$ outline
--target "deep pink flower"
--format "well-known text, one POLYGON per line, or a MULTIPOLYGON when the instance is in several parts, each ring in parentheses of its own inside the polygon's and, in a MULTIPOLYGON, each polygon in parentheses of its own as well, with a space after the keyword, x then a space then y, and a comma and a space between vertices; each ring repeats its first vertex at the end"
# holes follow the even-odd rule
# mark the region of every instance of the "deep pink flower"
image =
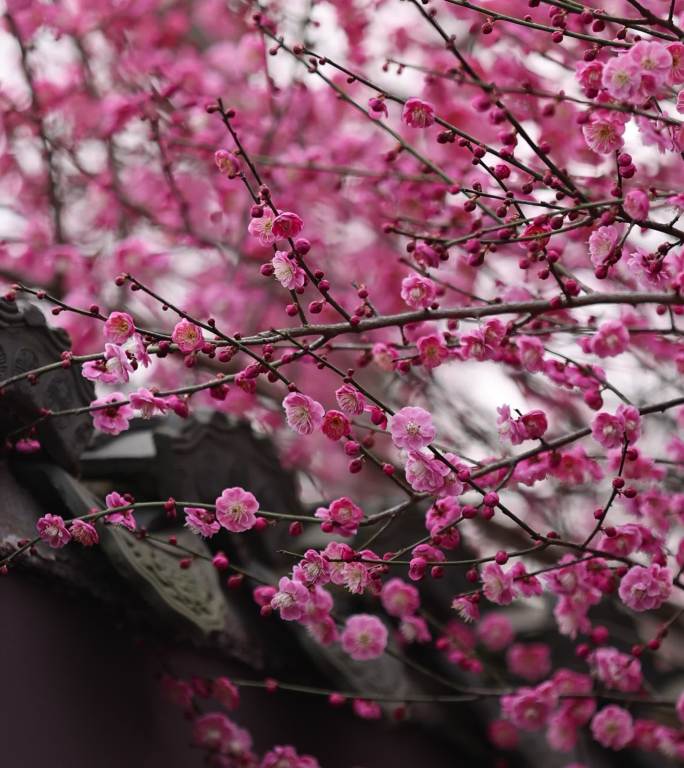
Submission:
POLYGON ((616 705, 608 705, 599 711, 593 718, 591 724, 591 730, 594 737, 602 746, 615 750, 620 750, 627 746, 633 738, 634 731, 632 718, 628 711, 616 705))
POLYGON ((417 451, 429 445, 434 439, 436 435, 436 430, 433 424, 431 416, 424 408, 408 406, 398 411, 391 419, 390 430, 392 440, 395 446, 411 451, 417 451))
POLYGON ((287 423, 292 429, 302 435, 310 435, 314 430, 319 428, 322 424, 325 410, 321 404, 309 397, 298 392, 292 392, 285 397, 283 401, 283 406, 285 410, 287 423))
POLYGON ((611 357, 621 354, 628 348, 630 341, 630 336, 625 324, 618 320, 609 320, 599 326, 596 333, 590 340, 591 351, 598 356, 602 358, 611 357))
POLYGON ((622 136, 623 136, 625 128, 623 121, 610 116, 600 116, 594 113, 591 118, 589 123, 583 126, 582 131, 587 144, 593 151, 599 154, 609 154, 622 147, 624 143, 622 136))
POLYGON ((51 547, 56 548, 64 547, 70 541, 72 537, 62 517, 58 515, 46 514, 37 521, 36 527, 39 537, 51 547))
MULTIPOLYGON (((136 530, 136 522, 133 510, 129 508, 118 512, 112 512, 104 517, 109 524, 121 525, 131 531, 136 530)), ((105 497, 105 504, 107 509, 114 509, 120 507, 126 507, 130 504, 122 495, 117 492, 112 492, 105 497)))
POLYGON ((239 174, 240 167, 236 157, 232 152, 224 149, 218 149, 214 155, 214 160, 217 167, 221 173, 225 175, 230 179, 234 178, 239 174))
POLYGON ((503 613, 493 611, 487 613, 478 624, 476 630, 479 639, 486 648, 493 652, 498 652, 506 648, 512 641, 515 635, 513 627, 509 618, 503 613))
POLYGON ((256 522, 256 514, 259 508, 259 504, 253 494, 240 487, 232 487, 223 490, 221 496, 216 499, 216 517, 219 523, 229 531, 236 533, 244 532, 252 528, 256 522))
POLYGON ((318 585, 324 584, 330 582, 330 570, 331 566, 328 559, 313 549, 308 549, 305 553, 304 557, 293 569, 293 579, 302 583, 309 588, 318 585))
POLYGON ((528 681, 534 682, 547 676, 551 670, 551 654, 550 647, 545 643, 515 643, 508 648, 506 655, 506 661, 508 669, 511 673, 528 681))
POLYGON ((469 623, 477 620, 480 616, 479 603, 469 597, 460 597, 454 598, 451 605, 452 609, 456 611, 459 616, 464 622, 469 623))
POLYGON ((272 232, 276 239, 281 238, 294 238, 303 230, 303 221, 298 215, 292 212, 282 212, 277 215, 273 221, 272 228, 272 232))
POLYGON ((641 689, 643 681, 640 661, 633 656, 622 653, 612 647, 601 647, 594 651, 591 658, 591 662, 597 676, 606 687, 627 693, 632 692, 637 692, 641 689))
POLYGON ((185 525, 195 534, 208 538, 213 536, 219 531, 221 526, 212 510, 194 507, 184 507, 185 521, 185 525))
POLYGON ((431 369, 435 368, 441 365, 443 361, 447 359, 449 355, 448 349, 440 335, 436 334, 431 334, 419 338, 416 344, 421 362, 426 368, 431 369))
MULTIPOLYGON (((640 65, 629 56, 625 54, 620 54, 610 59, 604 66, 602 76, 602 83, 612 98, 618 101, 633 101, 639 90, 640 74, 640 65)), ((637 97, 636 101, 641 100, 637 97)))
POLYGON ((340 411, 334 410, 329 410, 325 414, 321 428, 322 431, 330 440, 337 441, 344 437, 349 435, 351 431, 351 423, 345 414, 340 411))
POLYGON ((647 567, 638 565, 634 566, 622 577, 619 588, 619 596, 623 603, 633 610, 640 612, 659 608, 670 596, 672 589, 672 574, 669 569, 654 563, 647 567))
POLYGON ((588 242, 590 255, 592 263, 596 266, 603 264, 613 254, 619 238, 617 229, 610 224, 609 226, 602 226, 592 232, 588 242))
POLYGON ((420 599, 418 591, 413 585, 407 583, 399 578, 392 578, 383 584, 380 597, 383 607, 389 615, 401 618, 416 612, 420 605, 420 599))
POLYGON ((378 118, 382 116, 388 117, 389 112, 384 98, 378 97, 371 97, 368 101, 368 110, 372 117, 378 118))
POLYGON ((546 725, 557 703, 556 695, 552 685, 546 683, 534 688, 520 688, 513 694, 501 696, 501 707, 503 715, 516 727, 525 731, 537 731, 546 725))
POLYGON ((104 324, 104 335, 106 340, 117 345, 121 345, 135 333, 135 325, 133 319, 128 313, 116 311, 110 314, 104 324))
POLYGON ((423 451, 409 451, 405 467, 406 478, 414 491, 435 494, 441 494, 445 486, 446 480, 451 473, 450 468, 442 461, 423 451))
POLYGON ((424 128, 428 127, 434 123, 434 107, 429 103, 414 97, 407 100, 404 105, 402 112, 402 120, 406 125, 416 128, 424 128))
POLYGON ((224 707, 230 711, 236 709, 239 703, 240 698, 238 689, 228 677, 218 677, 213 680, 211 693, 212 697, 224 707))
POLYGON ((182 353, 191 353, 202 347, 204 342, 201 329, 195 324, 185 319, 181 319, 175 326, 172 333, 172 339, 182 353))
POLYGON ((364 514, 362 509, 355 504, 347 497, 342 497, 333 501, 328 508, 318 508, 315 513, 315 516, 323 521, 323 528, 329 527, 331 532, 335 532, 345 536, 351 536, 356 534, 359 524, 363 519, 364 514))
POLYGON ((416 310, 429 308, 436 298, 436 293, 435 284, 429 279, 414 274, 407 277, 402 280, 401 291, 401 297, 409 307, 416 310))
POLYGON ((86 521, 78 519, 74 519, 70 527, 70 532, 73 539, 82 545, 87 547, 95 545, 99 542, 99 535, 94 525, 86 521))
POLYGON ((625 437, 623 420, 619 417, 605 412, 601 412, 595 416, 592 422, 592 435, 597 442, 606 449, 611 449, 619 447, 623 444, 625 437))
POLYGON ((258 768, 320 768, 318 761, 313 757, 309 755, 299 755, 293 747, 289 745, 283 746, 275 746, 264 755, 258 768))
POLYGON ((388 637, 387 629, 377 616, 366 614, 356 614, 348 618, 340 638, 343 649, 354 659, 360 661, 370 660, 381 656, 386 648, 388 637))

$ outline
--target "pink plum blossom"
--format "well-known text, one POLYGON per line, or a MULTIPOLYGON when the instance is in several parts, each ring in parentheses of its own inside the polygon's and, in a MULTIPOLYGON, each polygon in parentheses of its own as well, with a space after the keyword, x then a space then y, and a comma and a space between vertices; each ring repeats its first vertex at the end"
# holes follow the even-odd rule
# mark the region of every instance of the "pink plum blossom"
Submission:
POLYGON ((253 494, 240 487, 232 487, 223 490, 222 494, 216 499, 216 518, 219 524, 231 532, 238 533, 249 530, 256 524, 256 514, 259 508, 259 504, 253 494))

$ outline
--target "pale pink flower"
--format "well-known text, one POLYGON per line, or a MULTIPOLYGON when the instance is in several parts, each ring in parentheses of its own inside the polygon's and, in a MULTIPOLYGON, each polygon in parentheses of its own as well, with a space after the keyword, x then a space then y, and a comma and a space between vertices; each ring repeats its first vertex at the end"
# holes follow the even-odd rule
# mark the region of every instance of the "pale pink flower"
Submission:
POLYGON ((62 548, 70 541, 72 537, 66 526, 63 518, 59 515, 47 514, 37 520, 36 527, 39 537, 52 548, 62 548))
POLYGON ((592 232, 589 238, 589 250, 592 263, 596 266, 603 264, 606 260, 613 255, 619 237, 617 229, 611 225, 609 226, 602 226, 592 232))
POLYGON ((282 577, 279 581, 279 588, 271 600, 271 609, 279 611, 281 619, 288 621, 299 620, 305 615, 307 603, 309 599, 309 590, 301 583, 293 580, 287 577, 282 577))
POLYGON ((113 435, 117 435, 128 429, 129 421, 134 415, 134 410, 129 404, 125 403, 125 395, 120 392, 115 392, 103 397, 95 400, 91 402, 90 407, 97 409, 92 411, 93 422, 96 429, 113 435))
POLYGON ((142 419, 150 419, 152 416, 165 413, 168 407, 166 400, 157 396, 151 391, 145 388, 140 388, 135 392, 131 393, 130 398, 131 406, 140 412, 142 419))
POLYGON ((391 419, 390 426, 390 431, 393 443, 397 447, 412 451, 417 451, 429 445, 434 439, 436 435, 436 430, 433 424, 431 415, 424 409, 419 407, 407 406, 398 411, 391 419))
POLYGON ((116 311, 110 314, 104 324, 104 335, 106 340, 114 344, 119 345, 123 344, 135 331, 135 325, 133 319, 128 313, 116 311))
POLYGON ((633 720, 628 711, 616 705, 608 705, 599 711, 593 718, 591 722, 591 730, 595 740, 605 747, 615 750, 620 750, 627 746, 634 736, 633 720))
POLYGON ((244 532, 252 528, 256 522, 256 514, 259 508, 259 504, 253 494, 240 487, 232 487, 223 490, 221 496, 216 499, 216 517, 219 523, 229 531, 236 533, 244 532))
POLYGON ((262 246, 266 246, 272 244, 276 238, 273 232, 274 214, 269 210, 265 210, 262 216, 258 218, 251 218, 248 227, 249 234, 257 238, 262 246))
POLYGON ((399 641, 406 644, 417 643, 425 643, 431 641, 431 635, 426 620, 419 616, 412 615, 403 617, 399 624, 399 641))
POLYGON ((434 123, 434 107, 429 103, 414 97, 407 100, 404 105, 402 112, 402 120, 406 125, 416 128, 424 128, 428 127, 434 123))
POLYGON ((441 494, 446 484, 446 479, 451 473, 450 468, 442 461, 423 451, 409 451, 405 467, 406 478, 414 491, 435 494, 441 494))
POLYGON ((627 55, 639 68, 641 79, 639 84, 641 95, 646 98, 653 95, 666 83, 672 67, 672 58, 667 48, 659 42, 640 41, 633 45, 627 55))
POLYGON ((514 599, 513 582, 511 575, 503 570, 497 563, 490 563, 484 565, 481 572, 481 579, 483 586, 482 591, 486 598, 492 602, 501 605, 506 605, 511 603, 514 599))
POLYGON ((382 655, 387 645, 388 635, 387 629, 377 616, 367 614, 356 614, 348 618, 340 638, 343 649, 354 659, 360 661, 375 659, 382 655))
POLYGON ((92 381, 98 381, 105 384, 125 383, 129 381, 129 374, 134 370, 124 349, 112 343, 105 343, 104 359, 85 362, 82 366, 82 375, 92 381))
POLYGON ((650 253, 638 247, 635 251, 630 254, 627 261, 627 265, 636 278, 639 283, 645 287, 665 288, 671 280, 671 276, 668 261, 657 253, 650 253))
POLYGON ((183 318, 175 326, 172 333, 172 340, 184 354, 191 353, 202 347, 204 342, 201 329, 195 324, 183 318))
POLYGON ((217 167, 221 173, 225 175, 230 179, 234 178, 239 174, 240 167, 236 157, 230 151, 223 149, 218 149, 214 155, 214 160, 217 167))
POLYGON ((406 277, 402 280, 401 291, 401 297, 408 306, 413 309, 425 309, 429 308, 436 298, 436 291, 435 284, 429 279, 414 274, 406 277))
POLYGON ((597 95, 602 85, 603 62, 595 61, 591 62, 585 62, 581 61, 576 64, 576 75, 581 88, 588 97, 593 98, 597 95))
POLYGON ((211 537, 219 531, 221 526, 212 510, 194 507, 184 507, 185 521, 185 525, 194 533, 203 537, 211 537))
POLYGON ((622 138, 625 128, 623 121, 610 116, 597 115, 595 112, 589 122, 582 127, 582 131, 587 144, 593 151, 599 154, 609 154, 622 147, 624 143, 622 138))
POLYGON ((271 261, 274 271, 274 276, 283 287, 289 290, 294 290, 298 288, 302 288, 306 282, 306 275, 303 269, 297 265, 296 261, 292 258, 284 251, 277 251, 271 261))
POLYGON ((541 340, 536 337, 520 336, 516 342, 522 366, 529 372, 538 372, 544 369, 544 348, 541 340))
POLYGON ((407 583, 399 578, 392 578, 383 584, 380 596, 383 607, 389 615, 401 618, 416 612, 420 605, 420 599, 418 591, 413 585, 407 583))
POLYGON ((99 542, 99 535, 94 525, 84 520, 75 519, 72 523, 70 528, 70 532, 74 540, 84 546, 93 546, 99 542))
POLYGON ((648 193, 641 189, 631 189, 625 196, 623 203, 623 207, 627 214, 633 219, 637 221, 642 221, 647 219, 650 205, 648 193))
POLYGON ((659 608, 670 596, 672 589, 672 574, 669 569, 654 563, 647 567, 638 565, 634 566, 622 577, 619 588, 619 596, 623 603, 632 610, 640 612, 659 608))
POLYGON ((301 435, 310 435, 314 430, 319 428, 322 424, 325 412, 323 406, 318 402, 307 396, 297 392, 292 392, 285 397, 283 401, 283 406, 285 410, 287 423, 292 429, 301 435))
POLYGON ((349 416, 353 416, 363 414, 366 402, 363 394, 350 384, 344 384, 334 392, 339 406, 342 411, 349 416))
POLYGON ((640 79, 640 65, 626 54, 621 54, 612 58, 604 65, 602 76, 602 84, 612 98, 618 101, 633 101, 638 92, 640 79))
POLYGON ((670 83, 677 85, 684 83, 684 44, 677 41, 666 46, 672 60, 672 64, 669 77, 670 83))
POLYGON ((274 218, 272 226, 272 232, 276 239, 281 238, 293 238, 297 236, 303 228, 303 221, 298 215, 292 212, 281 212, 274 218))

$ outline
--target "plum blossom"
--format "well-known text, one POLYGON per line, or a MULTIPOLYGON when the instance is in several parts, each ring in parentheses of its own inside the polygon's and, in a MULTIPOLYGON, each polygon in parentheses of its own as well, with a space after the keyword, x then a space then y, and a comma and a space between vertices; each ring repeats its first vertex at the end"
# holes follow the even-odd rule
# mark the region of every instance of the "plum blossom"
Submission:
POLYGON ((215 514, 212 510, 195 507, 184 507, 185 520, 185 524, 192 532, 205 538, 209 538, 216 534, 220 529, 221 525, 216 518, 215 514))
POLYGON ((323 521, 322 528, 331 532, 339 533, 344 536, 352 536, 356 534, 359 523, 363 520, 364 514, 362 509, 346 497, 342 497, 335 500, 326 508, 318 508, 315 513, 315 517, 323 521))
MULTIPOLYGON (((134 515, 133 509, 129 508, 118 511, 111 511, 105 518, 108 523, 117 525, 121 525, 131 531, 136 530, 136 521, 134 515)), ((130 507, 130 502, 123 496, 115 491, 108 494, 105 498, 105 504, 107 509, 112 509, 130 507)))
POLYGON ((399 578, 392 578, 383 585, 380 597, 383 607, 389 615, 402 618, 412 614, 419 608, 420 602, 418 590, 412 585, 405 582, 399 578))
POLYGON ((654 563, 647 567, 636 565, 629 569, 621 580, 618 592, 620 598, 625 605, 635 611, 641 612, 658 608, 669 598, 672 590, 672 572, 667 568, 654 563))
POLYGON ((271 608, 279 612, 281 619, 289 621, 302 619, 305 615, 306 605, 309 599, 309 591, 302 583, 293 580, 287 577, 282 577, 279 581, 279 588, 271 600, 271 608))
POLYGON ((221 526, 234 533, 244 532, 252 528, 256 522, 256 514, 259 508, 259 504, 253 494, 240 487, 232 487, 223 490, 222 494, 216 500, 216 519, 221 526))
POLYGON ((406 479, 414 491, 435 494, 441 494, 445 486, 447 477, 451 475, 451 470, 444 462, 423 451, 409 451, 405 467, 406 479))
POLYGON ((157 396, 151 391, 145 388, 141 388, 130 394, 130 403, 132 407, 139 411, 142 419, 148 419, 157 414, 164 414, 167 409, 167 403, 165 399, 157 396))
POLYGON ((591 721, 591 730, 595 740, 605 747, 615 750, 621 750, 629 744, 634 735, 633 720, 628 711, 621 707, 611 704, 600 710, 591 721))
POLYGON ((270 210, 265 210, 261 216, 257 218, 251 218, 248 227, 249 234, 258 239, 259 243, 263 246, 267 246, 275 242, 276 238, 275 234, 273 233, 274 215, 270 210))
POLYGON ((62 517, 58 515, 46 514, 37 520, 36 527, 39 537, 52 548, 60 548, 68 544, 72 537, 62 517))
POLYGON ((113 311, 108 317, 104 324, 104 336, 107 341, 117 345, 122 345, 135 333, 135 324, 132 317, 127 312, 113 311))
POLYGON ((529 681, 534 682, 547 676, 551 670, 551 658, 550 647, 545 643, 515 643, 508 648, 506 655, 506 662, 509 671, 517 676, 529 681))
POLYGON ((297 265, 296 261, 285 251, 277 251, 274 256, 271 262, 274 269, 274 276, 283 287, 289 290, 295 290, 304 286, 306 282, 306 275, 303 269, 297 265))
POLYGON ((402 120, 406 125, 416 128, 424 128, 428 127, 434 123, 434 107, 429 103, 414 97, 406 100, 402 112, 402 120))
POLYGON ((82 375, 92 381, 98 381, 104 384, 110 384, 125 383, 129 381, 129 374, 134 370, 124 349, 112 343, 106 343, 103 360, 87 361, 82 366, 82 375))
POLYGON ((172 334, 172 339, 182 353, 191 353, 202 347, 204 342, 201 329, 195 324, 184 318, 183 317, 174 327, 172 334))
POLYGON ((501 605, 508 605, 514 600, 513 579, 510 572, 504 572, 500 565, 491 562, 484 565, 481 572, 481 579, 483 586, 482 590, 485 597, 492 602, 501 605))
POLYGON ((627 350, 630 340, 629 332, 623 323, 618 320, 609 320, 599 326, 595 335, 591 337, 589 347, 593 353, 602 358, 617 356, 627 350))
POLYGON ((292 429, 302 435, 309 435, 322 425, 325 411, 321 404, 309 397, 298 392, 292 392, 285 397, 283 401, 283 406, 285 410, 287 423, 292 429))
POLYGON ((276 239, 281 238, 294 238, 303 230, 303 221, 298 215, 292 212, 280 212, 273 221, 272 226, 272 233, 276 239))
POLYGON ((357 416, 363 413, 366 402, 363 394, 350 384, 344 384, 334 392, 340 409, 348 416, 357 416))
POLYGON ((86 547, 93 546, 99 542, 99 535, 95 527, 92 523, 80 519, 76 519, 71 522, 70 531, 73 540, 86 547))
POLYGON ((125 395, 120 392, 115 392, 91 402, 90 406, 92 410, 94 428, 112 435, 117 435, 128 429, 129 421, 134 415, 134 410, 126 401, 125 395))
POLYGON ((517 728, 524 731, 534 731, 539 730, 546 725, 557 703, 556 693, 552 684, 545 683, 533 688, 520 688, 515 693, 507 695, 501 697, 501 707, 503 716, 517 728))
POLYGON ((390 426, 390 431, 393 443, 396 447, 405 449, 409 451, 418 451, 427 446, 433 441, 436 435, 436 430, 433 424, 431 416, 424 408, 408 406, 398 411, 391 419, 390 426))
POLYGON ((401 289, 401 297, 409 307, 416 310, 423 309, 427 309, 434 303, 436 296, 436 291, 435 284, 429 279, 414 274, 407 277, 402 280, 401 289))
POLYGON ((343 649, 356 661, 365 661, 377 658, 382 655, 386 647, 388 638, 388 630, 378 617, 368 614, 356 614, 348 618, 340 638, 343 649))
POLYGON ((343 437, 350 435, 351 429, 351 423, 345 414, 336 410, 330 410, 325 414, 321 428, 322 432, 330 439, 334 441, 338 441, 343 437))
POLYGON ((621 653, 617 649, 610 647, 600 647, 592 655, 591 661, 597 677, 606 687, 627 693, 632 692, 637 692, 641 689, 643 680, 640 661, 633 656, 621 653))
POLYGON ((624 123, 621 119, 608 115, 598 115, 594 113, 587 124, 583 126, 582 131, 586 142, 590 149, 599 154, 607 155, 619 149, 623 146, 624 142, 622 137, 625 129, 624 123))

